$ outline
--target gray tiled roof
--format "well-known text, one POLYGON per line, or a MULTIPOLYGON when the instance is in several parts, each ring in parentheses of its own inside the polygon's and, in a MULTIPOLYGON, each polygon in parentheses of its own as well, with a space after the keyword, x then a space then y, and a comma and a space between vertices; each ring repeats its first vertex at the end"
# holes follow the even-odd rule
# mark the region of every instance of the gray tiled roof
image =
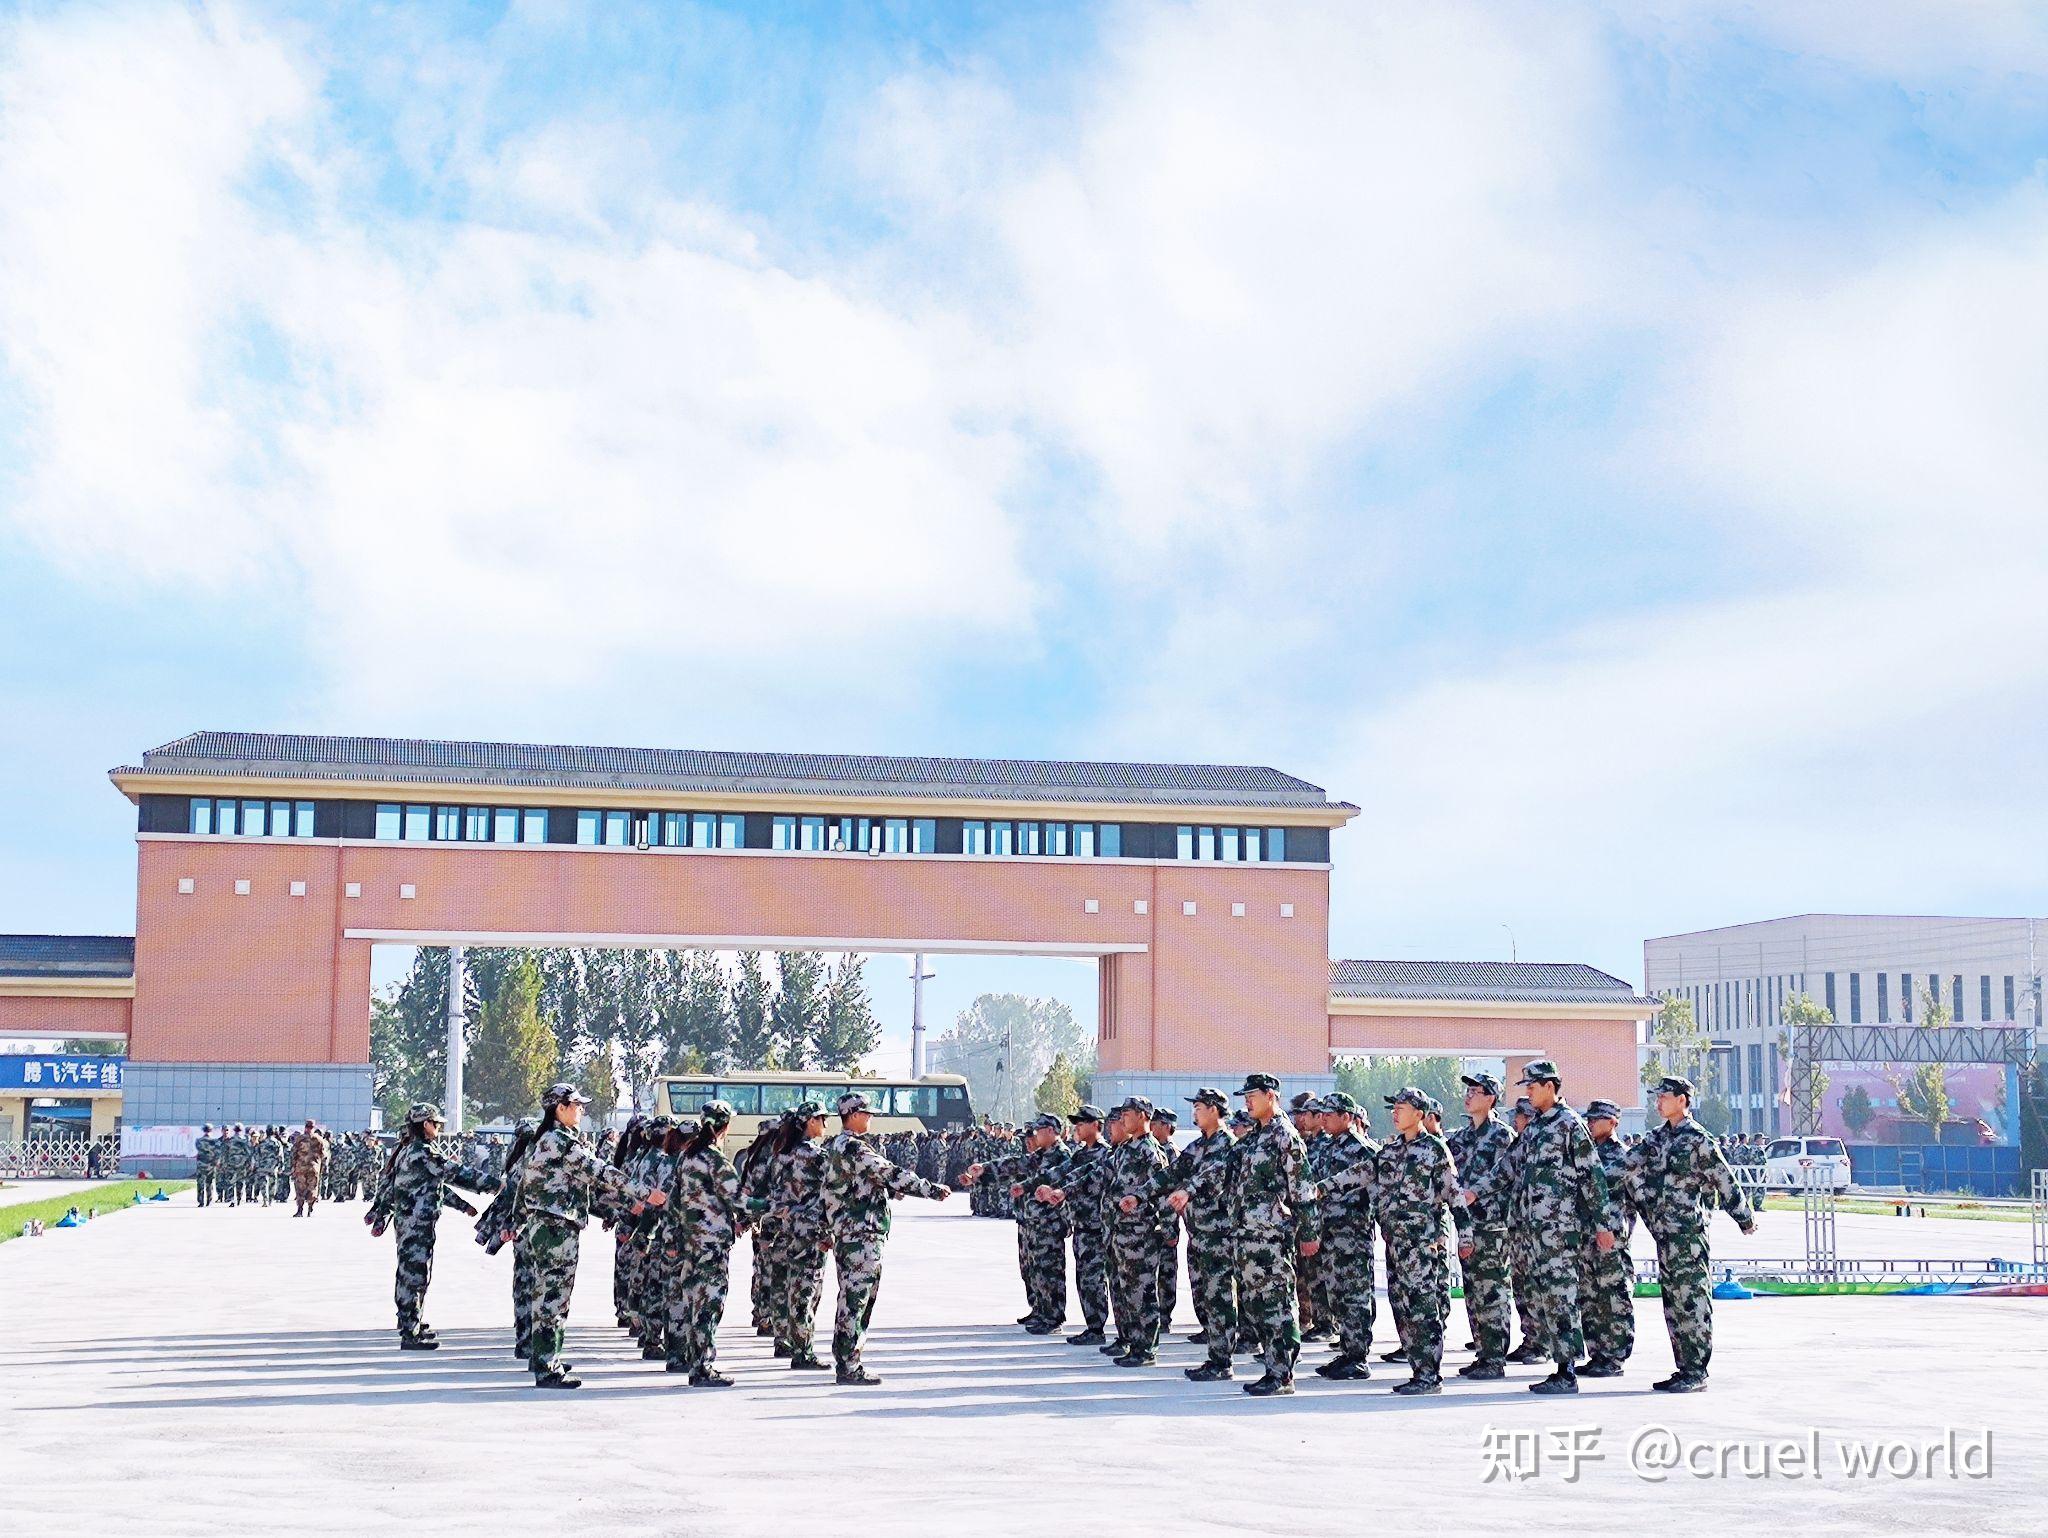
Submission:
POLYGON ((237 775, 310 780, 378 780, 440 785, 501 785, 564 788, 591 787, 829 795, 931 796, 987 799, 1338 808, 1322 788, 1266 767, 1234 765, 1084 762, 681 750, 208 731, 191 734, 143 754, 142 766, 116 774, 237 775))
POLYGON ((130 977, 134 969, 134 938, 126 936, 45 935, 0 935, 0 976, 91 977, 130 977))
POLYGON ((1631 984, 1586 964, 1408 960, 1334 960, 1330 966, 1331 993, 1338 997, 1550 1003, 1635 1003, 1654 1010, 1654 1001, 1639 998, 1631 984))

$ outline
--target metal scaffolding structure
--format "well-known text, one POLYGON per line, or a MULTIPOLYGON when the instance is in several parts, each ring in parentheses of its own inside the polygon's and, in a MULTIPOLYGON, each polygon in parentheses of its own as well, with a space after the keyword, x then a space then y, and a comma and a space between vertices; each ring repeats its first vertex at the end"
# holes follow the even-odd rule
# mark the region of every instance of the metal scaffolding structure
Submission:
POLYGON ((1830 1280, 1836 1278, 1838 1267, 1837 1231, 1837 1195, 1832 1172, 1812 1167, 1805 1170, 1802 1194, 1806 1257, 1809 1274, 1817 1279, 1830 1280))
POLYGON ((1819 1134, 1826 1086, 1824 1063, 1995 1064, 2023 1070, 2034 1060, 2036 1033, 2031 1025, 1955 1025, 1936 1028, 1902 1024, 1859 1025, 1829 1023, 1788 1025, 1790 1040, 1789 1082, 1794 1131, 1803 1135, 1819 1134))

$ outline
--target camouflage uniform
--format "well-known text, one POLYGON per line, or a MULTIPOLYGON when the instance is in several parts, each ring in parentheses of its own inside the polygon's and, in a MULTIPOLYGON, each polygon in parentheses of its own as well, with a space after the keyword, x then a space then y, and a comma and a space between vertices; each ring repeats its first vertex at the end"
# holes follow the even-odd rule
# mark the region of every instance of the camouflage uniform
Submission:
POLYGON ((1679 1377, 1693 1386, 1706 1377, 1712 1350, 1712 1293, 1706 1219, 1715 1206, 1726 1210, 1746 1233, 1754 1229, 1755 1214, 1713 1136, 1689 1115, 1675 1126, 1663 1122, 1627 1151, 1625 1183, 1628 1196, 1656 1242, 1664 1314, 1679 1377))
POLYGON ((769 1182, 773 1179, 772 1160, 765 1146, 757 1150, 751 1146, 735 1164, 749 1213, 755 1214, 752 1235, 753 1258, 750 1273, 750 1315, 755 1332, 780 1338, 778 1308, 786 1290, 782 1270, 786 1263, 786 1236, 781 1229, 781 1220, 767 1200, 769 1182))
MULTIPOLYGON (((1111 1339, 1104 1349, 1119 1345, 1128 1350, 1131 1311, 1121 1275, 1114 1262, 1111 1217, 1107 1204, 1107 1194, 1120 1144, 1104 1141, 1070 1160, 1062 1172, 1063 1180, 1058 1186, 1074 1226, 1077 1274, 1081 1271, 1084 1233, 1087 1237, 1087 1247, 1099 1260, 1103 1277, 1104 1309, 1112 1325, 1111 1339)), ((1088 1307, 1089 1294, 1084 1284, 1081 1291, 1084 1310, 1088 1307)), ((1091 1330, 1101 1326, 1091 1323, 1091 1330)))
POLYGON ((522 1235, 531 1259, 534 1298, 530 1361, 536 1378, 560 1377, 560 1351, 575 1281, 581 1234, 589 1219, 594 1189, 625 1201, 644 1201, 648 1191, 631 1185, 622 1171, 601 1160, 574 1129, 553 1123, 541 1133, 519 1167, 517 1207, 522 1219, 522 1235))
MULTIPOLYGON (((1093 1201, 1065 1203, 1071 1230, 1074 1288, 1080 1303, 1085 1335, 1101 1336, 1108 1321, 1108 1224, 1098 1195, 1093 1201)), ((1105 1166, 1109 1149, 1101 1142, 1075 1144, 1055 1184, 1071 1185, 1099 1166, 1105 1166)))
POLYGON ((201 1207, 209 1206, 213 1198, 216 1176, 220 1167, 220 1140, 210 1135, 210 1129, 204 1129, 194 1142, 196 1203, 201 1207))
POLYGON ((220 1168, 216 1183, 225 1182, 225 1200, 231 1206, 240 1205, 249 1193, 249 1184, 253 1163, 253 1150, 247 1138, 239 1132, 222 1135, 220 1152, 220 1168))
POLYGON ((1232 1221, 1237 1237, 1238 1300, 1241 1319, 1256 1337, 1267 1378, 1289 1385, 1300 1350, 1296 1263, 1299 1245, 1320 1238, 1313 1188, 1306 1179, 1304 1142, 1286 1117, 1276 1114, 1262 1126, 1256 1124, 1237 1142, 1231 1162, 1232 1221))
MULTIPOLYGON (((617 1222, 626 1237, 623 1255, 627 1268, 627 1310, 629 1325, 641 1345, 643 1358, 656 1359, 666 1356, 667 1269, 658 1253, 662 1220, 660 1212, 648 1208, 637 1214, 627 1214, 617 1222)), ((641 1149, 627 1173, 633 1183, 647 1189, 666 1189, 678 1155, 666 1151, 661 1137, 641 1149)))
POLYGON ((1570 1373, 1584 1349, 1578 1285, 1583 1253, 1608 1217, 1610 1200, 1600 1160, 1578 1115, 1561 1101, 1534 1117, 1514 1148, 1511 1212, 1528 1245, 1529 1309, 1538 1338, 1564 1375, 1570 1373))
POLYGON ((1156 1348, 1163 1328, 1158 1287, 1161 1202, 1153 1185, 1168 1161, 1158 1142, 1142 1131, 1111 1149, 1104 1173, 1103 1193, 1109 1228, 1111 1266, 1125 1305, 1123 1337, 1128 1350, 1118 1361, 1138 1364, 1156 1359, 1156 1348), (1125 1213, 1121 1204, 1127 1197, 1135 1200, 1135 1211, 1125 1213))
MULTIPOLYGON (((1032 1324, 1043 1333, 1065 1322, 1067 1297, 1066 1242, 1071 1218, 1063 1206, 1037 1201, 1033 1194, 1039 1185, 1058 1185, 1069 1157, 1064 1146, 1057 1141, 1039 1152, 1026 1151, 1000 1159, 984 1169, 981 1179, 1007 1189, 1016 1185, 1020 1194, 1013 1195, 1018 1263, 1032 1324)), ((1057 1131, 1057 1121, 1048 1117, 1045 1123, 1057 1131)))
MULTIPOLYGON (((868 1377, 862 1370, 861 1349, 879 1291, 883 1247, 891 1224, 890 1197, 914 1195, 943 1200, 947 1189, 887 1163, 869 1144, 845 1129, 827 1143, 823 1205, 832 1240, 838 1287, 833 1344, 834 1365, 841 1381, 860 1381, 868 1377)), ((842 1116, 849 1098, 841 1098, 842 1116)))
POLYGON ((784 1263, 779 1273, 782 1294, 775 1309, 779 1343, 789 1351, 793 1367, 814 1365, 813 1329, 822 1281, 825 1242, 829 1239, 824 1202, 825 1153, 818 1144, 803 1138, 779 1161, 769 1196, 770 1210, 777 1214, 784 1239, 784 1263))
POLYGON ((1215 1133, 1200 1135, 1179 1149, 1155 1183, 1162 1192, 1184 1191, 1189 1199, 1182 1215, 1187 1231, 1187 1265, 1192 1303, 1204 1337, 1208 1366, 1228 1374, 1238 1323, 1235 1243, 1230 1202, 1230 1166, 1235 1140, 1219 1127, 1215 1133))
POLYGON ((723 1315, 728 1290, 731 1248, 749 1220, 739 1175, 715 1143, 686 1148, 676 1156, 668 1184, 669 1200, 663 1212, 665 1232, 660 1253, 665 1262, 666 1358, 670 1371, 688 1371, 693 1383, 715 1379, 716 1330, 723 1315))
POLYGON ((1449 1259, 1445 1237, 1444 1212, 1456 1199, 1458 1187, 1450 1154, 1442 1140, 1420 1129, 1413 1136, 1391 1135, 1381 1146, 1376 1160, 1329 1182, 1335 1190, 1356 1179, 1369 1180, 1374 1189, 1378 1223, 1386 1239, 1389 1300, 1404 1353, 1415 1383, 1427 1386, 1439 1382, 1443 1344, 1443 1324, 1449 1310, 1449 1259))
POLYGON ((413 1139, 403 1144, 396 1153, 369 1216, 373 1222, 389 1221, 395 1230, 396 1260, 394 1299, 400 1335, 417 1339, 423 1332, 421 1306, 431 1280, 438 1215, 442 1206, 455 1200, 447 1188, 452 1183, 474 1190, 486 1184, 480 1172, 463 1169, 458 1162, 423 1140, 413 1139))
POLYGON ((1337 1362, 1363 1364, 1369 1359, 1376 1312, 1374 1247, 1375 1183, 1349 1184, 1344 1178, 1347 1171, 1359 1167, 1369 1174, 1375 1169, 1381 1145, 1355 1131, 1321 1136, 1313 1151, 1313 1177, 1326 1191, 1318 1207, 1323 1245, 1317 1258, 1325 1285, 1325 1306, 1317 1318, 1335 1328, 1338 1347, 1337 1362))
POLYGON ((314 1129, 304 1129, 294 1138, 291 1148, 290 1169, 295 1198, 303 1210, 310 1211, 320 1193, 328 1159, 327 1139, 314 1129))
POLYGON ((1462 1187, 1475 1191, 1474 1205, 1454 1204, 1452 1212, 1461 1246, 1471 1244, 1473 1253, 1461 1261, 1465 1307, 1477 1352, 1477 1362, 1490 1368, 1504 1363, 1510 1349, 1513 1309, 1507 1193, 1511 1188, 1503 1171, 1512 1154, 1514 1135, 1508 1123, 1491 1114, 1484 1123, 1456 1128, 1445 1141, 1462 1187))
POLYGON ((1626 1362, 1632 1354, 1635 1334, 1633 1302, 1634 1272, 1629 1243, 1635 1225, 1626 1187, 1627 1150, 1616 1135, 1594 1141, 1607 1181, 1611 1204, 1606 1226, 1615 1236, 1615 1246, 1604 1254, 1591 1246, 1585 1251, 1582 1308, 1589 1365, 1597 1374, 1626 1362))

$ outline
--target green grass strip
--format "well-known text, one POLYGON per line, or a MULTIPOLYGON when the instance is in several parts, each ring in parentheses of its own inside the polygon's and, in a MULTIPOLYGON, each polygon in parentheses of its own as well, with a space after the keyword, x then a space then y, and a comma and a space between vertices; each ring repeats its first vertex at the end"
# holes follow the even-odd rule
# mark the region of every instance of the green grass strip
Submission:
POLYGON ((143 1195, 145 1206, 159 1189, 171 1196, 192 1188, 191 1180, 130 1180, 115 1182, 71 1195, 30 1202, 0 1206, 0 1243, 22 1237, 24 1225, 39 1218, 48 1230, 74 1206, 95 1216, 132 1207, 135 1193, 143 1195))

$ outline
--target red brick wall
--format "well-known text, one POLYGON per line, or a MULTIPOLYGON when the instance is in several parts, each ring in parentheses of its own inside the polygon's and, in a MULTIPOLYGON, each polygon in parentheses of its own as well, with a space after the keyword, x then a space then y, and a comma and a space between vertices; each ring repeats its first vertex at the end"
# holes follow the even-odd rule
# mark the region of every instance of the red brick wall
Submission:
POLYGON ((118 997, 0 997, 0 1027, 10 1031, 31 1030, 56 1036, 85 1031, 126 1031, 130 1028, 131 1000, 118 997))
POLYGON ((1605 1097, 1625 1106, 1641 1103, 1634 1022, 1602 1019, 1522 1018, 1479 1019, 1426 1016, 1366 1016, 1345 1014, 1328 1017, 1331 1049, 1373 1050, 1428 1055, 1459 1051, 1475 1053, 1525 1047, 1536 1050, 1507 1058, 1509 1077, 1517 1076, 1532 1056, 1549 1056, 1557 1062, 1569 1102, 1580 1107, 1590 1098, 1605 1097))
POLYGON ((685 854, 617 850, 255 843, 145 839, 139 842, 135 1029, 131 1052, 138 1061, 366 1062, 370 942, 341 940, 343 929, 467 930, 1148 945, 1147 953, 1110 957, 1104 987, 1114 1032, 1100 1046, 1105 1069, 1195 1069, 1254 1057, 1281 1072, 1326 1071, 1328 875, 1323 869, 1248 865, 1191 868, 1124 864, 761 854, 685 854), (306 896, 289 896, 291 881, 305 881, 306 896), (196 891, 180 895, 179 878, 192 877, 196 891))

